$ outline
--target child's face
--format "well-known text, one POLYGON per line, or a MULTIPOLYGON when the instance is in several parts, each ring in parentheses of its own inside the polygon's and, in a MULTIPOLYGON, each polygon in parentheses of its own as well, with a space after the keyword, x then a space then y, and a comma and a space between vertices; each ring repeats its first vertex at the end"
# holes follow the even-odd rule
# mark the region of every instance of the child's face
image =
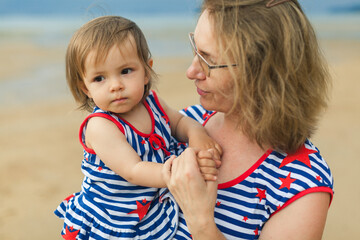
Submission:
POLYGON ((109 51, 105 60, 95 63, 95 52, 94 50, 90 52, 85 61, 85 73, 83 90, 88 97, 93 99, 94 103, 103 110, 119 114, 125 114, 129 113, 138 107, 143 97, 144 91, 144 86, 148 83, 149 79, 146 75, 144 67, 137 54, 136 45, 132 35, 121 45, 121 52, 117 45, 114 45, 109 51))

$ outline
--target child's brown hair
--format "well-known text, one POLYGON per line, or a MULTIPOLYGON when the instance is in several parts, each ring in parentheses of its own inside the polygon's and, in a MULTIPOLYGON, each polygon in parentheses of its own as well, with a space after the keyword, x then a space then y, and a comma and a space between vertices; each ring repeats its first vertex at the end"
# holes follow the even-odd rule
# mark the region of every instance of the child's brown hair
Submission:
POLYGON ((87 57, 91 50, 96 50, 96 62, 104 60, 106 58, 109 51, 114 45, 118 45, 121 50, 120 45, 132 35, 135 41, 138 56, 144 67, 146 75, 149 77, 149 82, 144 89, 144 98, 146 97, 151 87, 152 83, 157 76, 149 64, 149 60, 151 59, 151 54, 145 37, 140 28, 131 20, 118 16, 103 16, 94 19, 85 24, 75 32, 68 46, 66 56, 66 77, 68 85, 76 101, 81 104, 80 108, 90 111, 92 111, 94 104, 92 100, 82 91, 83 81, 85 70, 84 64, 87 57))

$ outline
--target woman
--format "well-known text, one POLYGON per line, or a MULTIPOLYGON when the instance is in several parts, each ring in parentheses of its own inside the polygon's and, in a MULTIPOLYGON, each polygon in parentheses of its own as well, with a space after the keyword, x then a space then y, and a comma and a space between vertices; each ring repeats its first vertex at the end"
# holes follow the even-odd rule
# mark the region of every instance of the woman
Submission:
POLYGON ((204 125, 210 136, 217 140, 223 150, 222 163, 218 173, 218 183, 203 181, 196 162, 196 149, 186 149, 163 174, 169 188, 182 210, 179 226, 175 239, 292 239, 321 239, 329 205, 333 195, 333 182, 331 172, 315 146, 308 140, 314 132, 319 115, 327 106, 328 73, 320 53, 314 31, 297 1, 229 0, 204 0, 201 14, 194 32, 189 37, 194 50, 194 59, 187 72, 187 77, 195 82, 201 105, 186 108, 183 113, 196 119, 204 125))

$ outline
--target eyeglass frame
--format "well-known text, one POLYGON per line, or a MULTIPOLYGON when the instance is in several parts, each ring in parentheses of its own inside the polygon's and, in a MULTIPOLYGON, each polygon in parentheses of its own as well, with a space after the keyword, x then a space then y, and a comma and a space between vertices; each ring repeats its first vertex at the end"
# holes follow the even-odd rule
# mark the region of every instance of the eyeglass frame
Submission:
POLYGON ((194 53, 196 53, 196 54, 199 59, 200 65, 204 71, 205 72, 206 72, 203 66, 200 61, 202 60, 208 67, 208 72, 207 77, 211 76, 210 75, 210 70, 213 69, 222 68, 226 68, 230 66, 236 66, 239 64, 224 65, 226 64, 217 65, 213 65, 209 64, 203 56, 199 53, 196 45, 194 39, 194 33, 192 32, 190 32, 188 36, 189 36, 190 43, 192 47, 194 53))

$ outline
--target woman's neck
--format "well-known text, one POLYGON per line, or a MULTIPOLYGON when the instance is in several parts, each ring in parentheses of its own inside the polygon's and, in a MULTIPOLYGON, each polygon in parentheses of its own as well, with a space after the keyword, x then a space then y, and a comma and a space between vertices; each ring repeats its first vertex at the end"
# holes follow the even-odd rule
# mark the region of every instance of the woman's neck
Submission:
POLYGON ((250 140, 243 132, 234 119, 234 117, 226 116, 222 113, 216 113, 208 122, 205 126, 210 136, 217 140, 218 144, 223 148, 222 163, 219 173, 219 182, 221 183, 226 182, 238 177, 248 170, 251 166, 255 164, 266 151, 259 146, 256 142, 250 140))

